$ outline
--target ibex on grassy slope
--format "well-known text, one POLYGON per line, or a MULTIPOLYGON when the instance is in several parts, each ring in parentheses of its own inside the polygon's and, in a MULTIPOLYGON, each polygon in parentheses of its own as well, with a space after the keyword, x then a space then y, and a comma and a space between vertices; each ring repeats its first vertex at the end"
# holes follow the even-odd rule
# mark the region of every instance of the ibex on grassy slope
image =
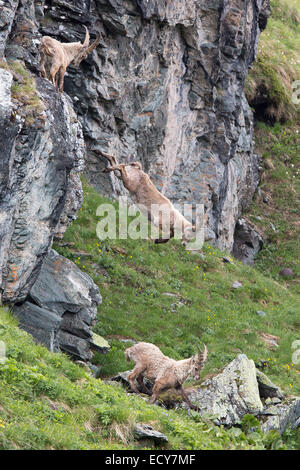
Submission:
POLYGON ((157 399, 160 393, 164 390, 173 388, 180 390, 182 397, 189 406, 193 409, 197 409, 197 407, 191 403, 183 387, 183 384, 189 376, 193 376, 198 381, 200 377, 200 372, 207 358, 207 348, 204 344, 204 352, 198 346, 198 354, 188 359, 177 361, 166 356, 162 353, 158 347, 150 343, 140 342, 125 350, 125 356, 128 361, 131 359, 135 362, 135 366, 128 378, 133 391, 139 394, 134 382, 136 379, 143 392, 150 394, 144 383, 143 376, 154 382, 153 393, 150 403, 153 404, 157 399))
POLYGON ((154 243, 165 243, 174 237, 176 231, 180 233, 182 238, 183 244, 187 243, 195 234, 195 227, 175 208, 170 200, 159 192, 148 176, 143 170, 139 162, 134 162, 126 164, 119 164, 114 156, 109 155, 94 148, 94 152, 101 155, 109 161, 111 165, 101 171, 106 172, 113 172, 123 183, 125 187, 131 194, 135 202, 141 211, 148 219, 152 223, 160 229, 164 233, 168 233, 168 238, 157 238, 154 243))
POLYGON ((90 36, 87 28, 85 26, 86 34, 83 44, 79 42, 66 43, 62 43, 53 38, 45 35, 42 39, 42 43, 40 49, 41 60, 40 62, 41 72, 43 77, 47 79, 47 75, 45 65, 49 63, 50 67, 50 78, 54 86, 58 89, 58 77, 60 77, 59 84, 59 92, 63 92, 64 77, 67 68, 71 62, 78 67, 82 60, 86 59, 89 54, 93 51, 100 41, 100 33, 98 33, 95 41, 90 46, 89 44, 90 36))

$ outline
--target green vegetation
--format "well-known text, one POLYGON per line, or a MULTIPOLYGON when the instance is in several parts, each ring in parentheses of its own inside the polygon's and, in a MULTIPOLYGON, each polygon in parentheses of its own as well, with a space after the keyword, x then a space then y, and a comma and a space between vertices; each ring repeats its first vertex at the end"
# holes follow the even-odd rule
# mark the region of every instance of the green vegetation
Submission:
POLYGON ((257 228, 265 240, 265 244, 256 261, 256 268, 279 282, 291 291, 299 294, 299 277, 300 273, 299 258, 299 246, 300 228, 299 224, 300 202, 300 181, 299 177, 300 167, 300 124, 295 123, 283 125, 277 124, 273 127, 269 127, 259 122, 256 129, 256 150, 263 158, 263 170, 260 187, 261 191, 261 197, 257 194, 251 206, 247 215, 249 219, 257 228), (294 275, 290 278, 278 277, 278 273, 286 267, 292 268, 294 275))
MULTIPOLYGON (((232 264, 223 262, 224 253, 205 243, 202 253, 190 253, 174 240, 166 245, 155 245, 152 241, 114 240, 100 242, 96 235, 97 206, 111 201, 101 196, 84 181, 84 203, 77 220, 69 227, 62 242, 54 246, 61 254, 72 260, 98 284, 103 298, 94 332, 109 340, 112 349, 107 355, 95 354, 93 362, 101 366, 101 379, 94 378, 63 354, 52 354, 43 347, 34 343, 31 337, 19 329, 16 321, 6 309, 0 307, 0 340, 6 344, 6 362, 0 360, 0 449, 136 449, 144 446, 133 439, 134 424, 142 421, 167 434, 170 449, 300 449, 300 431, 287 430, 281 438, 276 431, 263 435, 254 416, 245 416, 240 426, 230 429, 218 428, 191 410, 189 417, 184 410, 167 410, 149 404, 136 395, 128 395, 120 385, 107 383, 102 380, 133 366, 125 362, 124 351, 133 341, 144 340, 157 344, 164 353, 176 359, 188 357, 196 351, 196 345, 205 341, 210 352, 202 375, 203 379, 217 372, 241 352, 258 363, 265 361, 265 373, 288 394, 300 395, 299 366, 292 363, 292 344, 300 335, 299 276, 299 159, 300 153, 298 107, 291 102, 293 81, 299 79, 300 21, 299 0, 271 0, 272 16, 259 44, 258 59, 249 75, 246 85, 247 98, 254 104, 257 96, 266 95, 265 115, 276 121, 295 120, 272 127, 259 123, 256 129, 257 153, 262 154, 264 170, 260 187, 262 195, 257 197, 246 215, 263 234, 266 241, 265 248, 259 255, 254 268, 248 267, 233 259, 232 264), (283 279, 277 275, 283 267, 293 268, 294 277, 283 279), (279 347, 269 345, 267 335, 275 336, 279 347), (233 281, 240 281, 243 286, 237 289, 232 288, 233 281), (258 316, 257 310, 263 310, 267 316, 258 316)), ((42 109, 32 77, 18 61, 12 64, 0 63, 14 73, 13 98, 20 103, 27 123, 33 123, 36 116, 42 109)))
POLYGON ((283 121, 296 118, 299 113, 299 107, 292 102, 293 91, 292 86, 293 82, 300 79, 300 62, 299 58, 300 42, 300 5, 298 0, 271 0, 271 13, 266 30, 262 33, 259 42, 257 59, 247 78, 245 89, 247 98, 250 103, 257 104, 264 104, 265 108, 264 112, 266 117, 276 121, 283 121))
POLYGON ((18 328, 16 321, 8 311, 0 308, 0 340, 6 343, 6 361, 0 360, 0 449, 74 449, 78 450, 93 449, 131 449, 144 448, 142 443, 134 440, 132 431, 135 423, 141 422, 148 423, 168 436, 169 442, 165 448, 178 449, 286 449, 299 447, 296 433, 289 433, 281 438, 275 431, 264 435, 260 430, 256 420, 249 416, 243 418, 242 427, 229 430, 215 427, 207 420, 202 420, 194 411, 189 418, 186 411, 168 411, 156 406, 150 406, 135 395, 127 395, 119 385, 107 385, 103 381, 92 378, 85 369, 75 364, 62 354, 53 354, 41 346, 35 344, 30 336, 18 328))
POLYGON ((44 110, 44 105, 37 92, 34 76, 29 72, 21 62, 17 61, 11 61, 7 62, 0 61, 0 67, 4 68, 12 73, 14 80, 11 89, 11 93, 12 99, 19 103, 20 105, 19 111, 24 119, 27 126, 33 125, 44 110))
POLYGON ((273 381, 281 385, 287 393, 299 394, 300 386, 295 365, 291 364, 291 343, 299 338, 300 312, 298 298, 276 282, 250 267, 244 265, 235 259, 232 264, 223 262, 223 253, 209 245, 204 245, 203 254, 187 252, 178 241, 174 240, 165 245, 155 245, 152 241, 136 240, 108 240, 100 242, 96 234, 96 226, 99 220, 96 216, 97 206, 110 201, 84 183, 85 194, 84 203, 77 220, 69 226, 62 243, 70 243, 67 247, 55 246, 59 252, 73 261, 93 278, 99 287, 104 301, 99 308, 99 321, 94 331, 112 342, 112 350, 106 355, 95 355, 95 361, 102 365, 102 376, 106 377, 119 371, 129 369, 122 352, 129 344, 122 339, 145 340, 156 344, 168 355, 176 359, 188 357, 194 353, 199 342, 207 343, 209 358, 202 375, 216 372, 242 351, 257 363, 262 359, 268 361, 268 374, 273 381), (271 351, 262 338, 262 333, 279 336, 279 347, 271 351), (237 289, 231 288, 235 280, 242 282, 242 287, 237 289), (266 316, 262 317, 257 314, 258 310, 266 311, 266 316))

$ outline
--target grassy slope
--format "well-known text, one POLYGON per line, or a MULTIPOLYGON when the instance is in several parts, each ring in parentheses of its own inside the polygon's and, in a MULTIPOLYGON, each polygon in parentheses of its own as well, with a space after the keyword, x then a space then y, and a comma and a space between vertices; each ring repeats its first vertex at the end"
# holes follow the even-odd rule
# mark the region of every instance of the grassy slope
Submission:
POLYGON ((261 431, 252 432, 257 422, 252 419, 244 419, 242 429, 225 430, 214 426, 208 421, 201 420, 194 411, 189 418, 185 411, 167 411, 159 407, 149 405, 135 395, 127 395, 120 386, 107 385, 87 374, 85 370, 75 364, 62 354, 53 354, 41 346, 35 345, 31 337, 17 327, 16 322, 8 312, 0 308, 0 340, 5 342, 7 359, 5 363, 0 363, 0 449, 73 449, 77 450, 98 449, 129 449, 145 448, 133 439, 132 430, 136 422, 145 422, 168 435, 169 441, 167 448, 176 449, 237 449, 298 448, 297 436, 289 434, 281 438, 274 432, 263 435, 261 431))
MULTIPOLYGON (((105 377, 131 366, 124 362, 123 350, 130 344, 121 341, 124 337, 155 342, 165 353, 177 358, 187 357, 194 352, 199 339, 208 345, 209 357, 202 376, 217 372, 241 351, 257 362, 261 359, 268 361, 266 373, 288 393, 300 395, 299 372, 291 362, 293 340, 299 339, 300 319, 297 277, 299 273, 297 235, 300 223, 295 220, 298 197, 299 140, 296 131, 300 128, 293 124, 269 128, 259 124, 256 134, 258 152, 262 154, 267 168, 261 187, 270 202, 266 205, 261 198, 255 201, 247 216, 269 237, 269 243, 258 259, 256 269, 246 267, 234 260, 234 265, 223 264, 221 252, 206 244, 204 248, 205 259, 187 252, 176 241, 164 246, 156 246, 149 242, 117 241, 100 243, 96 236, 96 207, 105 200, 85 184, 85 201, 77 221, 70 226, 63 240, 74 244, 56 248, 90 274, 99 285, 104 302, 99 308, 99 321, 94 330, 110 339, 112 348, 110 354, 95 356, 95 362, 102 364, 101 375, 105 377), (279 336, 279 347, 272 350, 260 339, 261 332, 279 336), (296 275, 291 279, 277 279, 278 270, 286 266, 292 267, 296 275), (238 279, 244 286, 233 290, 232 282, 238 279), (256 310, 265 310, 266 317, 257 316, 256 310), (269 221, 275 225, 276 233, 270 226, 269 221), (166 292, 173 293, 176 297, 166 296, 166 292)), ((7 363, 0 365, 0 448, 45 449, 138 448, 132 436, 134 422, 147 422, 168 435, 171 449, 234 448, 300 448, 300 436, 287 434, 282 440, 273 434, 267 436, 235 429, 226 431, 201 420, 193 413, 191 419, 182 411, 166 411, 146 403, 135 396, 129 396, 118 386, 107 385, 88 376, 85 371, 61 354, 50 354, 45 348, 35 345, 30 337, 18 329, 15 320, 4 310, 0 308, 0 339, 7 344, 7 363)), ((263 82, 274 100, 276 118, 296 118, 297 110, 291 103, 291 84, 299 71, 299 29, 300 8, 297 0, 272 0, 273 17, 261 38, 258 61, 248 79, 246 90, 249 98, 263 82)))
POLYGON ((256 265, 259 270, 277 280, 285 287, 299 294, 299 276, 300 272, 299 261, 299 243, 300 185, 299 181, 300 159, 300 104, 296 105, 292 100, 293 92, 292 86, 293 82, 300 79, 300 4, 298 0, 271 0, 271 16, 266 30, 262 33, 259 44, 257 61, 248 76, 246 84, 246 95, 251 102, 263 83, 264 93, 269 96, 270 106, 265 113, 279 121, 272 128, 261 123, 256 124, 256 150, 263 158, 263 165, 264 169, 260 186, 262 196, 257 195, 248 212, 247 216, 263 235, 266 243, 263 251, 259 254, 256 265), (290 267, 295 275, 291 278, 282 278, 277 275, 283 267, 290 267), (291 120, 282 123, 284 119, 291 120))
POLYGON ((256 145, 258 153, 263 157, 263 171, 261 185, 261 197, 257 194, 254 201, 249 210, 247 216, 263 235, 265 246, 259 255, 256 262, 256 268, 275 279, 291 291, 300 294, 299 280, 300 272, 300 258, 299 253, 300 225, 299 221, 300 207, 300 181, 299 177, 300 165, 300 120, 299 123, 281 125, 277 123, 273 128, 269 128, 263 124, 258 124, 256 131, 256 145), (295 274, 290 278, 278 277, 278 273, 285 267, 291 268, 295 274))
POLYGON ((167 354, 177 358, 188 357, 194 353, 196 345, 201 341, 206 343, 210 352, 203 374, 214 373, 230 361, 241 351, 257 362, 261 359, 269 361, 268 375, 288 392, 299 393, 300 387, 295 366, 291 364, 291 343, 299 337, 300 313, 298 298, 278 283, 236 260, 231 264, 223 262, 221 252, 207 244, 203 246, 204 260, 201 255, 186 251, 178 241, 172 241, 166 245, 156 245, 149 241, 137 240, 112 240, 100 242, 96 234, 96 226, 98 219, 95 215, 97 207, 108 200, 89 187, 85 185, 85 200, 77 221, 70 226, 63 241, 72 243, 71 249, 67 247, 57 247, 58 251, 72 260, 92 277, 99 286, 103 297, 103 303, 99 308, 99 321, 94 331, 111 340, 112 351, 105 356, 100 355, 96 357, 102 366, 102 376, 107 376, 128 368, 122 351, 129 345, 121 339, 144 340, 155 343, 167 354), (280 337, 280 347, 271 351, 260 337, 261 332, 280 337), (238 289, 231 288, 236 279, 244 285, 238 289), (265 311, 266 316, 262 317, 257 314, 258 309, 265 311), (79 255, 80 251, 89 255, 79 255))

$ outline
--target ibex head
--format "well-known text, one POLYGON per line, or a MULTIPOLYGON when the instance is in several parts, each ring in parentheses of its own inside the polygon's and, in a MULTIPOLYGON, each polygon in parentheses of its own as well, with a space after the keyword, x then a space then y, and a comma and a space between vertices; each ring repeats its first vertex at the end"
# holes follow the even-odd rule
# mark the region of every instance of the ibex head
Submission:
POLYGON ((90 45, 89 46, 90 37, 88 29, 87 29, 85 25, 86 34, 84 42, 81 48, 76 56, 73 60, 73 65, 78 68, 82 60, 86 59, 91 52, 96 48, 100 41, 101 36, 99 32, 97 33, 97 37, 95 41, 90 45))
POLYGON ((198 380, 200 379, 200 375, 201 369, 202 369, 207 358, 207 353, 208 351, 206 346, 204 343, 204 348, 203 353, 199 346, 197 346, 198 352, 199 353, 192 357, 192 368, 190 374, 196 379, 194 380, 198 380))

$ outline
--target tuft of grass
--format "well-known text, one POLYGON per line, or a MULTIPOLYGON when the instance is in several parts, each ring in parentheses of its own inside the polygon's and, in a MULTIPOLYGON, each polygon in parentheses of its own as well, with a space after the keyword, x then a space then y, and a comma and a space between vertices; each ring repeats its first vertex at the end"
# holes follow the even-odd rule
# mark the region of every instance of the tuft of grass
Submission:
POLYGON ((44 106, 43 102, 39 96, 36 87, 35 78, 25 67, 20 61, 9 61, 5 66, 5 68, 11 72, 14 78, 14 80, 11 89, 11 93, 12 99, 19 103, 21 114, 25 121, 25 125, 32 126, 44 111, 44 106))

